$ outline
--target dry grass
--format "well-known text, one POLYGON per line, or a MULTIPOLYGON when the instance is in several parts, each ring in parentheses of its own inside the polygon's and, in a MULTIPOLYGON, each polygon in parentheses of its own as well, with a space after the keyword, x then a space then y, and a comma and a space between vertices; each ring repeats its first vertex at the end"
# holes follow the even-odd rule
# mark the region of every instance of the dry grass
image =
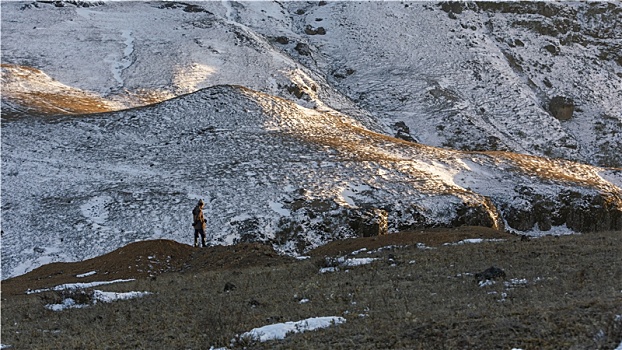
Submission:
POLYGON ((77 114, 87 114, 105 112, 114 110, 107 101, 97 96, 91 96, 87 94, 67 93, 68 92, 52 93, 37 91, 25 93, 18 92, 11 93, 9 98, 13 99, 42 115, 77 114))
POLYGON ((2 72, 2 98, 13 105, 15 110, 7 112, 3 110, 3 118, 8 119, 18 118, 28 115, 41 115, 45 116, 60 115, 81 115, 115 111, 132 107, 137 107, 157 103, 175 97, 172 93, 162 90, 153 90, 141 89, 134 91, 124 91, 123 93, 106 97, 96 93, 83 90, 66 85, 54 80, 43 72, 32 67, 9 64, 1 64, 2 72))
MULTIPOLYGON (((317 316, 345 316, 347 323, 327 329, 288 336, 285 340, 260 343, 246 339, 235 341, 237 347, 276 349, 473 349, 511 348, 536 349, 612 349, 622 341, 622 258, 621 231, 525 240, 507 235, 505 241, 447 246, 439 245, 431 249, 421 249, 412 244, 402 248, 386 249, 374 254, 363 252, 359 256, 379 258, 373 264, 321 275, 317 270, 324 262, 323 254, 313 254, 313 259, 269 267, 255 267, 186 273, 168 273, 123 284, 104 286, 98 289, 121 291, 149 291, 155 294, 144 298, 58 312, 49 311, 42 306, 49 297, 39 294, 7 297, 2 300, 2 344, 12 344, 16 349, 116 349, 139 348, 162 349, 205 349, 211 346, 229 346, 236 336, 253 328, 277 322, 294 321, 317 316), (491 286, 480 287, 473 276, 493 265, 505 270, 507 286, 501 279, 491 286), (299 304, 302 298, 310 299, 309 303, 299 304)), ((361 242, 382 242, 383 236, 374 241, 368 238, 361 242)), ((350 240, 348 246, 353 247, 362 245, 350 240)), ((341 251, 346 248, 341 245, 332 252, 341 251)), ((442 243, 430 239, 427 244, 442 243)), ((413 235, 412 242, 419 240, 413 235)))
POLYGON ((498 228, 502 226, 499 213, 490 200, 479 194, 459 186, 427 168, 434 162, 448 164, 449 168, 460 169, 462 165, 460 159, 473 156, 486 165, 491 166, 504 164, 513 169, 512 173, 539 178, 545 182, 568 183, 598 190, 604 197, 609 207, 622 208, 622 193, 618 187, 605 180, 598 174, 599 168, 571 161, 533 156, 502 151, 472 152, 451 150, 410 142, 371 131, 367 129, 349 117, 336 112, 323 112, 301 108, 291 101, 242 88, 244 93, 255 99, 265 112, 274 119, 269 123, 274 123, 283 131, 312 144, 327 146, 337 151, 344 160, 360 162, 371 162, 391 168, 415 180, 424 179, 426 181, 413 181, 412 186, 422 193, 433 193, 437 195, 452 195, 460 197, 464 202, 485 207, 498 228))
POLYGON ((620 207, 622 204, 622 194, 619 188, 602 178, 598 173, 600 169, 592 166, 562 159, 552 159, 509 152, 504 152, 497 151, 493 152, 482 152, 500 160, 509 160, 521 172, 530 176, 536 176, 547 181, 571 183, 590 188, 595 188, 600 190, 611 205, 620 207))

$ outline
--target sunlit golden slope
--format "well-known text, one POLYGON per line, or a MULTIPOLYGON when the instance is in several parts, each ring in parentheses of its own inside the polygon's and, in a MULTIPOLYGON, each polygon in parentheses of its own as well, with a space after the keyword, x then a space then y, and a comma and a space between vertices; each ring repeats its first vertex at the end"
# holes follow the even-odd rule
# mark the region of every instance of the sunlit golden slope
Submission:
POLYGON ((168 92, 143 90, 136 92, 125 92, 121 95, 105 97, 93 92, 86 91, 69 86, 55 80, 40 70, 31 67, 9 64, 1 64, 2 82, 3 117, 15 117, 23 114, 46 115, 71 115, 86 114, 115 111, 159 102, 174 96, 168 92))
POLYGON ((2 97, 24 112, 47 115, 58 114, 80 114, 104 112, 122 109, 124 105, 104 98, 94 93, 85 91, 68 86, 56 81, 41 71, 30 67, 7 64, 2 64, 2 97))
POLYGON ((491 202, 489 196, 458 183, 456 179, 462 176, 481 176, 465 162, 477 164, 486 169, 483 173, 491 173, 490 186, 495 187, 494 180, 506 178, 509 183, 531 182, 526 179, 536 179, 536 182, 566 184, 597 190, 605 199, 609 207, 622 211, 622 190, 599 175, 601 168, 565 160, 531 156, 508 152, 467 152, 433 147, 411 142, 370 131, 351 118, 335 111, 323 112, 302 107, 285 100, 257 92, 245 90, 247 94, 257 101, 273 119, 273 125, 267 126, 296 136, 310 142, 330 147, 338 150, 342 157, 361 162, 369 161, 381 164, 397 172, 410 179, 413 187, 422 192, 437 195, 454 195, 471 205, 479 205, 486 209, 497 228, 503 227, 502 216, 491 202))

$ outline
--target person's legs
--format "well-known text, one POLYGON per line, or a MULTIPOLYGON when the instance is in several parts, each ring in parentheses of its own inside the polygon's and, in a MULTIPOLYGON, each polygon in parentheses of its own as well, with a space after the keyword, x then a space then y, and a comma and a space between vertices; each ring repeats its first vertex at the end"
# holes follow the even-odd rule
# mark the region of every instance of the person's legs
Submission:
POLYGON ((206 247, 206 235, 204 229, 202 229, 198 232, 201 234, 202 243, 202 247, 206 247))
MULTIPOLYGON (((198 245, 198 238, 200 230, 196 229, 195 228, 194 235, 194 247, 197 247, 198 245)), ((203 235, 204 237, 204 232, 203 235)))

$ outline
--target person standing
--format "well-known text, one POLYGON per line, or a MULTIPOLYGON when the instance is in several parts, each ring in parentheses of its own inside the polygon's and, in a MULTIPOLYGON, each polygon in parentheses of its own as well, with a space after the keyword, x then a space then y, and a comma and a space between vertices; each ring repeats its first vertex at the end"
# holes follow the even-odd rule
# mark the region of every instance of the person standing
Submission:
POLYGON ((198 240, 199 234, 201 237, 201 246, 203 247, 207 246, 205 241, 206 237, 205 231, 206 229, 206 220, 204 217, 203 211, 204 204, 203 200, 199 200, 198 204, 194 208, 192 212, 193 214, 194 239, 194 247, 198 247, 198 240))

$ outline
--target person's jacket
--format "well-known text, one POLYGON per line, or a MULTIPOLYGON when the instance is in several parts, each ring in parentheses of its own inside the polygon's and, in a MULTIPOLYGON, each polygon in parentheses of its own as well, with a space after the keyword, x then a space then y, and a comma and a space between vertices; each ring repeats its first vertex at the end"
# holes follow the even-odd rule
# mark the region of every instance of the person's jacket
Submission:
POLYGON ((206 220, 204 217, 204 215, 201 207, 197 205, 193 210, 193 217, 194 219, 193 226, 196 230, 201 229, 205 230, 206 228, 206 220))

